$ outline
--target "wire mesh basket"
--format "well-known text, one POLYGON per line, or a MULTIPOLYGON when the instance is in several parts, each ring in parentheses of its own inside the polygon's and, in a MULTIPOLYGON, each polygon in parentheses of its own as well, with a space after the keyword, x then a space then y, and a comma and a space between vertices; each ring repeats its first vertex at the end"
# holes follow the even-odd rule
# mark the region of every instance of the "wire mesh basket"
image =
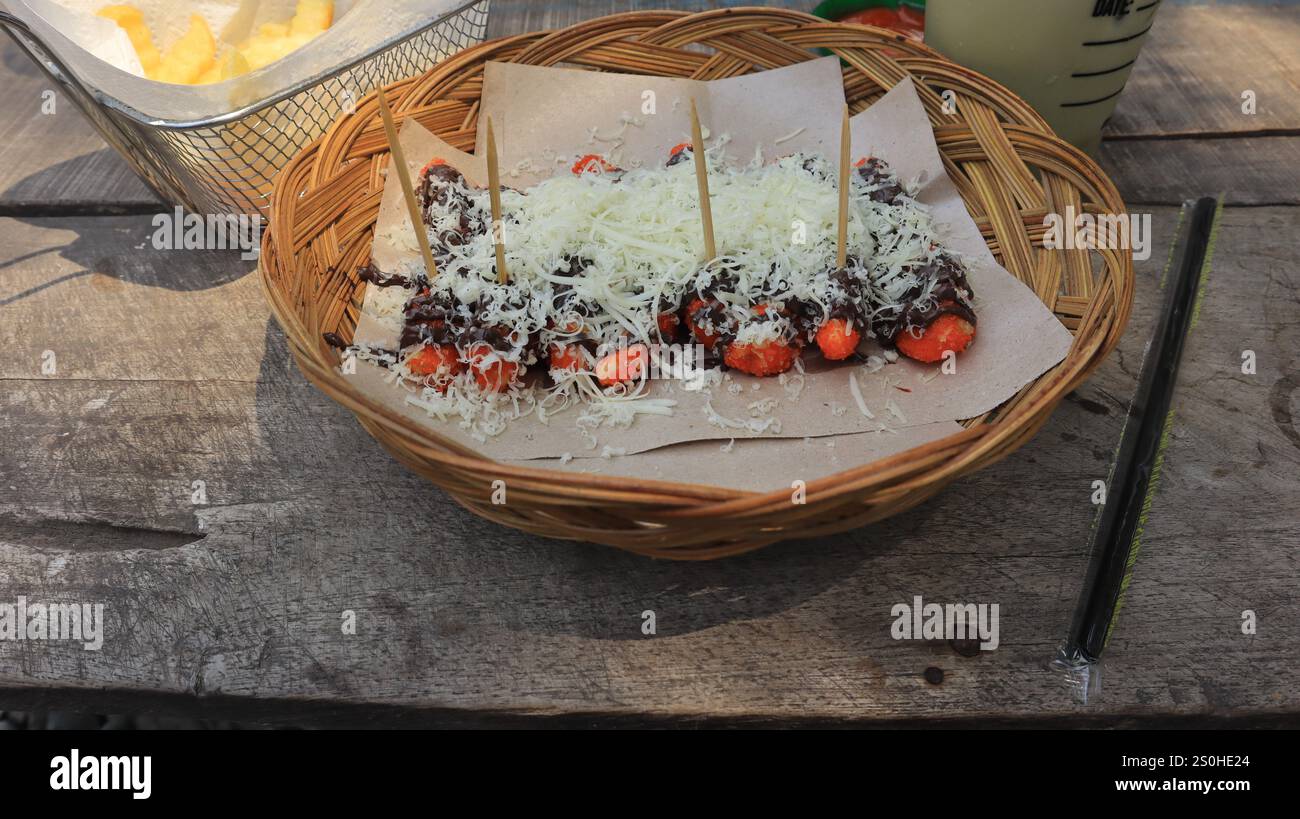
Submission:
POLYGON ((415 29, 400 33, 364 55, 325 74, 312 77, 267 98, 225 114, 195 121, 170 121, 153 118, 82 82, 24 22, 0 10, 0 25, 85 114, 99 132, 162 200, 201 214, 266 214, 275 175, 300 150, 323 134, 338 115, 350 111, 372 89, 423 73, 446 57, 484 40, 491 0, 472 0, 415 29))

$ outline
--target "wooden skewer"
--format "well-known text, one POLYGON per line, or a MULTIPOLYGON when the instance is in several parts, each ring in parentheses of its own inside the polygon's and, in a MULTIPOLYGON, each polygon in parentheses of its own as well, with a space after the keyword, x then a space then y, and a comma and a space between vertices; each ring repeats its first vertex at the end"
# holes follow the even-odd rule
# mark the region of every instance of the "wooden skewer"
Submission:
POLYGON ((384 92, 381 87, 378 91, 378 99, 381 115, 389 144, 389 149, 394 162, 408 211, 409 218, 421 251, 429 281, 434 281, 438 275, 427 233, 421 217, 408 167, 399 140, 394 120, 384 92))
POLYGON ((499 284, 506 284, 509 279, 506 266, 500 180, 497 147, 492 118, 487 118, 487 155, 488 179, 492 216, 492 227, 499 284))
POLYGON ((706 161, 703 137, 695 101, 692 97, 690 109, 692 128, 692 149, 699 193, 700 207, 704 236, 705 261, 711 261, 717 257, 706 161))
POLYGON ((851 140, 849 108, 847 103, 844 108, 841 134, 839 188, 839 202, 836 269, 840 270, 845 267, 847 258, 848 218, 850 179, 851 140))

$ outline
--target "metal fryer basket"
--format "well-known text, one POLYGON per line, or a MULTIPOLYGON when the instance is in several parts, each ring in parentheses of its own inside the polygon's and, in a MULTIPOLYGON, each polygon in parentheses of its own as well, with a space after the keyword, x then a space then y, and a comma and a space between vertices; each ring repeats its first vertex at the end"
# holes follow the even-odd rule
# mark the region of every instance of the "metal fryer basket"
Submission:
POLYGON ((101 134, 164 201, 201 214, 265 214, 274 176, 298 151, 323 134, 335 118, 376 87, 423 73, 443 58, 482 41, 486 32, 490 0, 471 0, 423 26, 395 36, 368 53, 328 73, 309 78, 281 92, 230 113, 195 121, 169 121, 153 118, 82 82, 22 20, 0 10, 0 25, 82 111, 101 134))

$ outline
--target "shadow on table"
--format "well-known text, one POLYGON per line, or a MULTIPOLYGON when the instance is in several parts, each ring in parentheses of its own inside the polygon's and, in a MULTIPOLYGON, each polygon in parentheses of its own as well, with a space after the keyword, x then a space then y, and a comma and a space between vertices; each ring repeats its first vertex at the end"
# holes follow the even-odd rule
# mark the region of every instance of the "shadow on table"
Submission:
MULTIPOLYGON (((294 515, 302 515, 301 535, 323 560, 332 554, 346 554, 332 570, 332 582, 369 595, 368 607, 398 622, 431 617, 418 628, 444 635, 467 629, 477 620, 513 630, 609 640, 642 639, 642 612, 654 611, 659 636, 686 634, 737 620, 760 620, 805 603, 863 572, 860 564, 890 554, 926 517, 925 509, 904 519, 839 536, 772 546, 751 554, 714 562, 677 563, 635 556, 608 547, 536 537, 486 521, 463 509, 448 495, 398 464, 361 428, 352 414, 309 385, 293 364, 279 326, 270 321, 257 391, 259 435, 286 482, 286 492, 306 492, 294 515)), ((432 639, 424 632, 411 640, 432 639)))
MULTIPOLYGON (((1094 510, 1087 497, 1090 475, 1105 474, 1110 449, 1095 444, 1119 434, 1121 412, 1094 413, 1079 403, 1066 403, 1051 426, 1016 455, 964 479, 909 513, 841 535, 771 546, 750 554, 708 563, 677 563, 637 557, 609 547, 539 538, 483 520, 398 463, 369 436, 350 412, 310 385, 294 365, 279 326, 268 320, 254 396, 252 446, 231 471, 230 497, 212 511, 205 547, 230 576, 291 579, 248 584, 223 606, 260 609, 273 620, 292 624, 275 642, 276 650, 299 653, 302 628, 337 627, 339 612, 355 611, 372 641, 413 671, 437 666, 458 643, 469 653, 485 640, 505 651, 539 651, 564 636, 600 641, 645 640, 643 612, 654 612, 657 636, 680 636, 740 622, 755 641, 805 639, 851 648, 889 633, 892 608, 917 596, 940 601, 1018 600, 1021 613, 1071 608, 1076 572, 1086 565, 1086 529, 1094 510), (791 635, 792 622, 809 633, 791 635)), ((303 654, 303 672, 331 691, 346 685, 346 675, 303 654)), ((1118 393, 1132 378, 1112 367, 1096 386, 1118 393)))
MULTIPOLYGON (((49 245, 0 262, 0 270, 45 254, 56 254, 80 269, 8 297, 3 303, 8 304, 67 281, 94 274, 108 276, 126 283, 182 291, 197 291, 223 286, 256 270, 256 261, 244 260, 238 250, 200 250, 166 249, 166 243, 154 241, 156 232, 171 229, 155 221, 155 214, 77 216, 73 218, 22 213, 9 218, 42 231, 74 233, 71 239, 61 237, 49 245)), ((21 181, 0 196, 3 201, 21 200, 25 186, 39 187, 38 178, 48 174, 55 177, 65 176, 68 171, 59 171, 64 165, 83 162, 83 157, 50 168, 21 181)), ((170 220, 174 217, 161 203, 156 209, 170 220)))
MULTIPOLYGON (((105 147, 85 152, 46 167, 17 180, 0 194, 6 214, 40 216, 77 216, 82 217, 143 215, 171 211, 144 183, 113 148, 105 147)), ((103 145, 102 139, 96 134, 96 141, 103 145)))
MULTIPOLYGON (((282 333, 273 321, 269 323, 256 397, 259 434, 284 482, 273 498, 300 493, 291 511, 278 507, 273 514, 301 542, 276 545, 297 567, 319 574, 328 591, 347 589, 337 600, 357 602, 385 622, 383 638, 413 664, 436 663, 447 641, 480 639, 502 629, 545 641, 562 635, 604 641, 643 640, 643 612, 654 611, 657 637, 685 635, 729 623, 747 623, 755 640, 799 639, 799 635, 771 632, 793 621, 778 615, 801 607, 815 610, 792 620, 814 629, 806 638, 854 647, 889 633, 893 606, 915 598, 946 601, 1029 599, 1023 612, 1060 608, 1067 619, 1078 574, 1086 567, 1086 530, 1095 508, 1077 490, 1089 475, 1104 474, 1111 452, 1093 442, 1114 440, 1122 420, 1122 412, 1095 413, 1067 401, 1051 426, 1013 457, 967 477, 908 513, 840 535, 779 544, 721 561, 682 563, 638 557, 609 547, 536 537, 481 519, 389 456, 361 427, 353 415, 307 383, 292 362, 282 333), (999 566, 1009 559, 1017 572, 1009 574, 999 566)), ((1113 367, 1087 395, 1113 381, 1129 384, 1129 375, 1113 367)), ((271 573, 295 570, 295 565, 268 564, 258 570, 271 573)))

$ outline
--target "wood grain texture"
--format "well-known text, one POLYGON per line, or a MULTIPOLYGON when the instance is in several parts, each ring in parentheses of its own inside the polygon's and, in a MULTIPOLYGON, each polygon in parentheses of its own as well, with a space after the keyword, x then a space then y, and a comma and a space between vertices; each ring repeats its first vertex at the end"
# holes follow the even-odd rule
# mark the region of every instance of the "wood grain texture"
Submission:
POLYGON ((1276 131, 1300 134, 1300 6, 1295 3, 1228 3, 1175 5, 1167 0, 1158 11, 1154 25, 1105 133, 1111 137, 1143 135, 1243 134, 1276 131), (1255 93, 1256 113, 1243 113, 1243 91, 1255 93))
POLYGON ((1286 306, 1300 291, 1294 268, 1300 210, 1267 208, 1228 210, 1180 392, 1178 421, 1126 608, 1108 655, 1102 699, 1085 709, 1046 666, 1066 632, 1086 566, 1092 480, 1105 477, 1153 318, 1164 247, 1173 237, 1176 211, 1155 209, 1156 253, 1139 267, 1138 305, 1119 354, 1065 404, 1031 445, 900 519, 835 538, 786 545, 710 565, 653 562, 594 547, 540 540, 479 520, 392 462, 343 410, 308 385, 292 367, 251 275, 229 257, 197 265, 137 249, 147 218, 0 220, 0 319, 21 330, 1 351, 0 599, 105 602, 109 636, 99 653, 59 643, 0 643, 0 704, 108 709, 142 707, 302 722, 325 719, 380 724, 582 724, 598 715, 631 723, 797 723, 849 719, 877 725, 933 720, 986 724, 1046 720, 1294 717, 1300 709, 1292 678, 1300 650, 1289 607, 1296 579, 1300 399, 1295 382, 1300 326, 1286 306), (1000 649, 968 658, 943 643, 898 642, 890 638, 891 607, 916 595, 940 602, 998 602, 1002 612, 1000 649), (1237 629, 1242 608, 1260 611, 1260 634, 1247 639, 1237 629), (1259 354, 1258 376, 1236 376, 1244 344, 1259 354), (40 375, 40 353, 58 352, 58 375, 40 375), (639 631, 645 609, 657 613, 657 636, 639 631), (340 633, 345 609, 359 616, 356 636, 340 633), (206 481, 207 505, 191 504, 193 480, 206 481), (921 676, 931 665, 945 671, 939 686, 921 676))
POLYGON ((1203 195, 1221 196, 1225 204, 1247 206, 1300 204, 1300 136, 1276 136, 1202 139, 1157 139, 1107 140, 1102 144, 1101 167, 1114 182, 1127 205, 1174 204, 1203 195))
MULTIPOLYGON (((1226 211, 1218 231, 1212 269, 1204 281, 1199 313, 1184 353, 1164 467, 1119 628, 1108 649, 1108 660, 1121 663, 1146 656, 1187 670, 1187 677, 1161 694, 1147 689, 1141 701, 1155 707, 1175 706, 1183 698, 1197 699, 1221 711, 1262 681, 1263 685, 1250 698, 1262 709, 1295 709, 1282 675, 1298 666, 1300 643, 1294 606, 1299 564, 1295 548, 1300 539, 1300 367, 1300 322, 1294 308, 1300 301, 1299 209, 1258 208, 1226 211), (1254 610, 1259 620, 1258 635, 1244 636, 1241 629, 1243 611, 1254 610), (1259 360, 1255 374, 1242 373, 1243 352, 1253 351, 1259 360)), ((1132 371, 1137 360, 1127 350, 1114 364, 1132 371)))

